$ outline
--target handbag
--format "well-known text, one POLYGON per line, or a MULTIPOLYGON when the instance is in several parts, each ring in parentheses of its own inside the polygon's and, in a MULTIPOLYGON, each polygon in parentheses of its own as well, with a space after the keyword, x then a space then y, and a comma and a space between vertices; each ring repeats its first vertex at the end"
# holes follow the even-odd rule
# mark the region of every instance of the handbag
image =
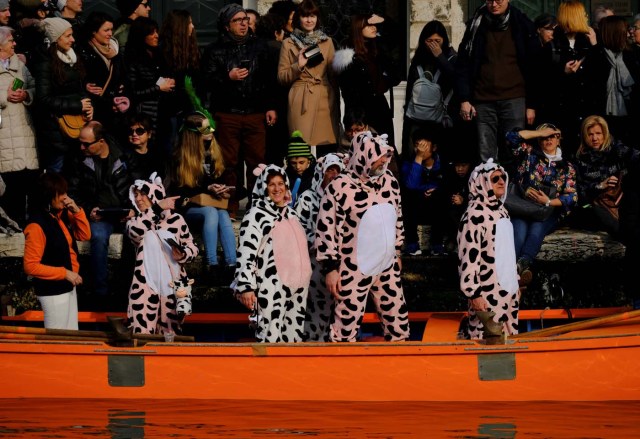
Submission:
POLYGON ((70 138, 75 139, 79 138, 80 132, 85 123, 86 123, 83 115, 64 115, 57 119, 61 132, 65 135, 70 138))
POLYGON ((209 194, 203 193, 197 195, 193 196, 188 199, 189 202, 201 206, 209 206, 214 207, 220 209, 228 209, 229 198, 216 198, 209 194))
POLYGON ((620 202, 623 196, 622 186, 619 181, 616 186, 611 187, 601 193, 594 199, 593 203, 598 206, 608 211, 611 216, 618 220, 619 220, 619 212, 618 210, 620 202))
MULTIPOLYGON (((507 192, 507 196, 504 204, 507 210, 512 217, 537 221, 544 221, 550 217, 554 210, 554 207, 539 204, 525 197, 524 192, 519 184, 510 182, 507 192)), ((556 198, 556 188, 552 186, 548 186, 544 185, 539 188, 548 195, 550 199, 556 198)))

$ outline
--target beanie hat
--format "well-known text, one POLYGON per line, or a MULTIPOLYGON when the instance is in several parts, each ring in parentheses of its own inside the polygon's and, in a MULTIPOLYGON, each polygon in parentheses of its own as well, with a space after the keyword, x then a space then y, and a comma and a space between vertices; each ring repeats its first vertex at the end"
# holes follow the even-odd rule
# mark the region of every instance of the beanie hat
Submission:
POLYGON ((0 0, 0 10, 4 10, 8 8, 9 8, 9 0, 0 0))
POLYGON ((70 22, 62 18, 58 17, 50 17, 44 19, 43 22, 44 30, 47 37, 52 43, 57 41, 67 29, 71 28, 70 22))
POLYGON ((136 11, 141 2, 140 0, 117 0, 116 3, 122 19, 127 18, 136 11))
POLYGON ((223 27, 228 26, 231 20, 237 13, 241 12, 245 12, 244 8, 237 4, 233 3, 225 6, 219 11, 218 18, 218 25, 223 27))
POLYGON ((67 4, 67 0, 57 0, 57 7, 59 11, 62 11, 66 5, 67 4))
POLYGON ((311 152, 310 146, 306 143, 302 137, 302 133, 298 130, 295 130, 292 134, 289 140, 288 148, 287 153, 287 159, 298 157, 305 157, 309 159, 313 159, 314 157, 311 152))

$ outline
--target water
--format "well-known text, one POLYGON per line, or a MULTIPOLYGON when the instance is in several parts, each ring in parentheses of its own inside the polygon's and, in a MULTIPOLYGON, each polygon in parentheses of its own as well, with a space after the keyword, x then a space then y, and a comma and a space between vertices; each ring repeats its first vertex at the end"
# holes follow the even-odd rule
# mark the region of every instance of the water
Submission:
POLYGON ((563 438, 637 438, 640 430, 640 402, 584 403, 397 403, 295 402, 162 400, 0 400, 0 438, 102 438, 125 439, 152 438, 282 438, 296 437, 331 438, 563 438))

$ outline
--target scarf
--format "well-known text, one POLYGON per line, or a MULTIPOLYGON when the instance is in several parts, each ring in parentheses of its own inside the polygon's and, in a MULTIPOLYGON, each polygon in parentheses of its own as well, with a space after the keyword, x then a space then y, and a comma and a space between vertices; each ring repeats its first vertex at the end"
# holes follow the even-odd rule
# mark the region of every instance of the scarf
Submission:
POLYGON ((290 36, 293 42, 297 45, 299 49, 303 49, 307 47, 312 45, 319 44, 320 42, 328 40, 329 38, 323 31, 319 30, 315 30, 309 33, 303 31, 299 29, 295 29, 290 36))
POLYGON ((555 154, 547 154, 546 152, 542 151, 543 153, 550 162, 558 162, 562 160, 562 151, 560 147, 557 147, 556 150, 555 154))
POLYGON ((622 52, 614 53, 610 50, 605 48, 605 53, 607 60, 611 66, 611 68, 607 82, 607 91, 606 114, 614 116, 623 116, 628 115, 625 100, 629 98, 634 81, 631 76, 629 71, 624 62, 622 52))
POLYGON ((229 38, 237 44, 239 45, 243 45, 249 38, 251 34, 248 32, 243 36, 237 36, 235 35, 230 32, 228 32, 228 34, 229 38))
POLYGON ((503 31, 507 29, 509 25, 510 13, 510 6, 507 10, 505 14, 498 16, 491 14, 487 9, 486 4, 477 9, 471 21, 469 32, 471 35, 465 47, 470 57, 474 46, 477 33, 483 19, 486 19, 490 29, 493 31, 503 31))
POLYGON ((63 62, 73 67, 74 65, 77 61, 77 56, 74 51, 72 47, 68 51, 64 52, 62 52, 59 50, 56 51, 58 58, 63 62))
POLYGON ((119 48, 118 44, 114 39, 110 39, 107 45, 103 45, 99 43, 93 38, 89 43, 92 48, 101 58, 105 63, 106 67, 109 68, 111 64, 111 59, 115 57, 119 53, 119 48))

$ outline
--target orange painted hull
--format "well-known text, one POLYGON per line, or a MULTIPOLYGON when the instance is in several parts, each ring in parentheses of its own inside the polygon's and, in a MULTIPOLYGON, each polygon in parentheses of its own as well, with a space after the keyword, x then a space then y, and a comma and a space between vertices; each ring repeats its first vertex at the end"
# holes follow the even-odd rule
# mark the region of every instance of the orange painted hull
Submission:
POLYGON ((567 334, 549 339, 520 339, 504 345, 490 346, 470 341, 438 341, 401 343, 309 344, 287 345, 263 344, 179 344, 152 343, 136 348, 117 348, 98 342, 54 342, 0 341, 0 376, 5 377, 2 389, 2 398, 194 399, 300 401, 591 401, 640 400, 640 322, 635 319, 620 324, 567 334), (132 376, 139 381, 133 384, 119 382, 132 376), (136 364, 123 367, 121 363, 132 360, 136 364))

